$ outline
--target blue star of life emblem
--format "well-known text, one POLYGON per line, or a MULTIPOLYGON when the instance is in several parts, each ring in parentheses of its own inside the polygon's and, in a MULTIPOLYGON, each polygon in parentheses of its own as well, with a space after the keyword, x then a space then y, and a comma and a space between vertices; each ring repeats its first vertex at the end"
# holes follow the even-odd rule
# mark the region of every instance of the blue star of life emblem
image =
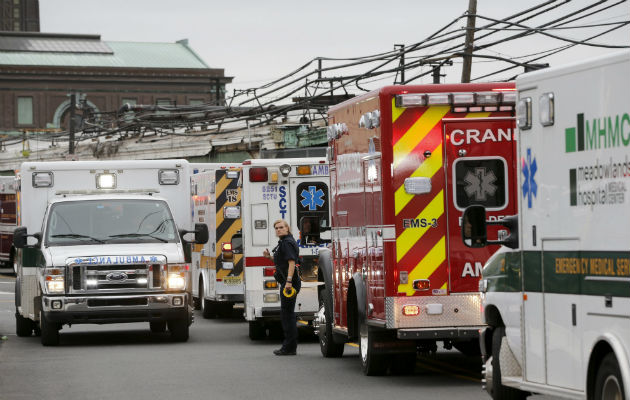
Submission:
POLYGON ((323 198, 324 194, 323 190, 315 188, 317 186, 309 186, 308 190, 303 190, 301 193, 302 199, 300 204, 304 207, 308 207, 309 210, 315 210, 319 207, 322 207, 324 204, 324 200, 323 198))
POLYGON ((528 198, 528 208, 532 208, 532 197, 536 197, 537 193, 537 185, 535 179, 535 175, 537 171, 537 165, 535 157, 532 160, 531 149, 527 149, 527 159, 522 159, 522 172, 524 176, 524 182, 522 186, 523 196, 528 198))

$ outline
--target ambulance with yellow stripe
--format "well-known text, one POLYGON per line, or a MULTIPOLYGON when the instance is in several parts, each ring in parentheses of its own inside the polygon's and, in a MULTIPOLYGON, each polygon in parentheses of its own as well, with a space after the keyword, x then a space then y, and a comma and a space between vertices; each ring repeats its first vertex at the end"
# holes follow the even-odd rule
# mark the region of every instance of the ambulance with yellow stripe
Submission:
POLYGON ((519 131, 519 215, 508 219, 510 236, 496 240, 496 236, 485 232, 486 218, 483 208, 475 207, 465 210, 464 220, 470 225, 464 232, 464 242, 476 247, 491 243, 505 245, 485 264, 480 285, 485 319, 488 325, 481 338, 486 389, 494 399, 523 399, 532 392, 567 398, 630 400, 630 261, 628 226, 630 222, 630 160, 630 50, 575 63, 520 75, 516 81, 518 92, 517 115, 519 131))
POLYGON ((245 255, 245 318, 249 324, 249 335, 252 340, 262 340, 268 333, 280 333, 280 293, 274 274, 275 268, 273 262, 262 256, 266 248, 271 252, 278 242, 273 225, 276 220, 285 219, 299 246, 300 264, 298 269, 302 282, 301 289, 296 300, 295 313, 302 321, 312 321, 318 309, 318 253, 330 242, 329 167, 325 158, 288 158, 284 159, 252 159, 243 162, 243 251, 245 255))
POLYGON ((414 369, 417 350, 434 352, 439 341, 447 348, 454 347, 466 353, 478 353, 478 330, 483 326, 478 289, 481 266, 497 248, 470 249, 464 246, 460 237, 460 222, 463 210, 472 203, 487 206, 491 218, 498 219, 516 211, 514 117, 515 92, 513 83, 446 85, 388 86, 335 106, 329 110, 328 149, 331 183, 332 246, 330 250, 320 250, 319 271, 325 284, 320 290, 320 308, 317 319, 321 351, 326 358, 342 356, 345 342, 359 341, 362 369, 366 375, 384 374, 391 368, 402 372, 414 369))
POLYGON ((242 245, 241 192, 241 164, 221 164, 209 163, 207 164, 192 164, 195 168, 191 177, 192 200, 194 209, 193 216, 194 223, 207 225, 209 232, 209 241, 204 244, 195 244, 192 251, 193 279, 193 297, 201 310, 204 318, 212 318, 231 315, 234 304, 243 304, 244 281, 242 245))

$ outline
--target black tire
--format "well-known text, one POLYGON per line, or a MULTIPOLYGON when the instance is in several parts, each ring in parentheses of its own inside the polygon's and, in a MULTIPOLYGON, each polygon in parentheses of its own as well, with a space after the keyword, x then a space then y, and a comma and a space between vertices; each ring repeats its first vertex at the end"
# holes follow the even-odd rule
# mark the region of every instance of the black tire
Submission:
POLYGON ((492 366, 492 387, 488 387, 488 390, 494 400, 518 400, 525 399, 529 394, 529 393, 516 389, 505 386, 501 383, 500 357, 500 353, 502 338, 505 337, 505 327, 500 326, 494 329, 492 340, 492 357, 490 361, 492 366))
POLYGON ((167 322, 165 321, 150 321, 150 331, 153 333, 164 333, 166 330, 167 326, 167 322))
POLYGON ((417 357, 417 352, 407 353, 399 354, 395 355, 391 367, 391 373, 395 375, 410 375, 414 373, 416 365, 417 357))
POLYGON ((189 337, 189 324, 187 319, 178 319, 174 320, 169 320, 167 323, 168 329, 171 335, 171 339, 176 342, 184 342, 188 341, 189 337))
POLYGON ((15 315, 16 321, 16 335, 19 337, 30 337, 34 329, 34 325, 33 321, 20 315, 17 309, 15 315))
POLYGON ((454 347, 463 354, 470 357, 473 356, 481 356, 481 351, 479 341, 478 339, 468 341, 458 342, 453 343, 454 347))
POLYGON ((40 310, 40 321, 41 337, 41 341, 42 345, 47 346, 57 346, 59 343, 59 332, 60 328, 59 324, 50 322, 45 318, 44 314, 40 310))
POLYGON ((624 399, 624 388, 619 366, 617 359, 613 353, 608 353, 603 359, 599 366, 595 381, 595 385, 594 400, 605 400, 624 399))
POLYGON ((335 342, 334 335, 332 330, 333 324, 332 295, 329 289, 325 287, 319 292, 318 331, 318 335, 321 353, 325 358, 337 358, 343 355, 345 344, 335 342))
POLYGON ((216 317, 216 310, 212 301, 205 299, 205 292, 202 284, 199 289, 200 303, 203 318, 208 319, 212 319, 216 317))
POLYGON ((376 343, 382 340, 381 336, 383 335, 382 330, 367 325, 365 321, 360 321, 359 337, 360 341, 359 347, 360 349, 360 354, 361 368, 364 374, 370 376, 378 376, 383 375, 386 373, 389 366, 389 360, 386 354, 379 353, 377 349, 376 343))
POLYGON ((266 330, 263 324, 259 321, 249 321, 249 339, 255 341, 264 339, 266 336, 266 330))

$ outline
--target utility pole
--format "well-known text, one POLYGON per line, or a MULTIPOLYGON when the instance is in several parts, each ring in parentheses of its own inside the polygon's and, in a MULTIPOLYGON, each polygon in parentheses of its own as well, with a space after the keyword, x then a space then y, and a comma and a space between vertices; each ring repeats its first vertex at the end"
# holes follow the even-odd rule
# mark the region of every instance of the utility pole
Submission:
POLYGON ((400 83, 403 84, 405 83, 405 55, 404 51, 405 45, 403 44, 394 44, 395 49, 400 48, 400 68, 400 83))
POLYGON ((467 23, 465 41, 465 45, 463 61, 462 76, 461 83, 469 83, 471 74, 472 58, 474 38, 475 20, 477 1, 475 0, 469 0, 467 23))
POLYGON ((69 128, 69 154, 73 156, 75 149, 74 150, 75 133, 75 114, 76 96, 73 92, 70 97, 70 105, 69 128))

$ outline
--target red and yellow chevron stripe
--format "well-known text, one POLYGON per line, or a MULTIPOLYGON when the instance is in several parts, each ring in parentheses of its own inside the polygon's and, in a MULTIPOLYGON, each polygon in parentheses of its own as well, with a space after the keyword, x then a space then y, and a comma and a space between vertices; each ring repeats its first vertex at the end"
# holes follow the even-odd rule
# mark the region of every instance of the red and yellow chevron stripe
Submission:
MULTIPOLYGON (((412 287, 414 279, 430 279, 431 289, 448 289, 448 275, 446 230, 447 224, 445 209, 446 203, 444 161, 444 137, 442 127, 442 119, 450 116, 450 106, 432 106, 420 108, 397 108, 392 99, 393 150, 394 184, 395 190, 394 199, 397 237, 396 242, 396 259, 399 270, 408 271, 408 284, 398 284, 398 293, 410 296, 418 294, 412 287), (432 182, 432 192, 425 195, 410 195, 404 191, 404 180, 409 177, 430 177, 432 182), (424 219, 428 221, 437 221, 437 226, 417 227, 404 229, 402 223, 403 219, 424 219), (432 154, 427 158, 422 154, 427 150, 432 154)), ((490 113, 467 114, 466 117, 487 117, 490 113)))

